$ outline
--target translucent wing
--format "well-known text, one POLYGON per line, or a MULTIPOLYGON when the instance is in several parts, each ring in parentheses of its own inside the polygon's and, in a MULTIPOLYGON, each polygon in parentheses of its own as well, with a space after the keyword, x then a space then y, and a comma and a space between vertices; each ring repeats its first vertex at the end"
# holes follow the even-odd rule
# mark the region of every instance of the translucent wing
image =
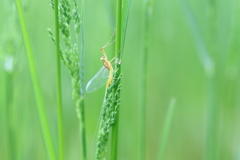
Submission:
POLYGON ((103 66, 89 82, 87 83, 86 88, 86 92, 89 93, 93 92, 97 90, 103 86, 103 85, 107 83, 108 79, 109 73, 108 69, 103 66))

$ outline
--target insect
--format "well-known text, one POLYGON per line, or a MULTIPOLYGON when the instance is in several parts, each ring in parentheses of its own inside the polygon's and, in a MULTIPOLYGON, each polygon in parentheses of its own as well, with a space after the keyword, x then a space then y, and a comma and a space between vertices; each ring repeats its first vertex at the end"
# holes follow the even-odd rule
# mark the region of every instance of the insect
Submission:
POLYGON ((100 88, 105 84, 107 89, 110 85, 112 81, 113 77, 113 70, 114 72, 111 62, 114 58, 110 61, 108 59, 105 51, 104 48, 112 44, 115 40, 113 42, 109 43, 112 38, 114 34, 113 34, 109 41, 100 49, 103 55, 104 56, 99 59, 102 61, 103 61, 103 67, 101 68, 100 69, 92 79, 87 83, 86 88, 86 92, 89 93, 93 92, 99 89, 100 88))
POLYGON ((112 81, 113 77, 113 68, 111 62, 107 58, 106 52, 105 52, 104 48, 99 49, 101 50, 104 56, 99 59, 103 61, 103 67, 100 68, 100 69, 91 80, 87 83, 86 88, 86 92, 89 93, 93 92, 97 90, 103 86, 105 83, 107 88, 108 87, 109 87, 112 81))

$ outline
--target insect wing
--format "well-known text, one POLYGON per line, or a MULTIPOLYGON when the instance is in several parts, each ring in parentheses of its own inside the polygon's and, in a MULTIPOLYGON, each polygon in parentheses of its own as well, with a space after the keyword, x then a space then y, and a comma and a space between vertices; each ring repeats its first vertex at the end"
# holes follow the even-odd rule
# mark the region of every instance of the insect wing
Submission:
POLYGON ((109 70, 103 66, 100 70, 103 68, 102 75, 101 73, 102 77, 103 78, 108 78, 109 76, 109 70))
POLYGON ((103 85, 107 83, 109 73, 108 69, 103 66, 91 80, 87 83, 86 88, 86 92, 89 93, 93 92, 97 90, 103 86, 103 85))

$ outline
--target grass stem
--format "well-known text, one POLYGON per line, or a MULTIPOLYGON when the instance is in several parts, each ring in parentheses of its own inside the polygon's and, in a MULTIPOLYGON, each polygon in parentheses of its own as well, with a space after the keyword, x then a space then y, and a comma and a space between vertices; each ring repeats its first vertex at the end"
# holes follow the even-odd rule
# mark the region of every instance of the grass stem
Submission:
POLYGON ((79 119, 80 129, 80 136, 82 147, 82 159, 85 160, 87 156, 87 148, 86 141, 85 116, 85 109, 84 94, 85 90, 84 81, 84 47, 85 43, 84 38, 84 0, 81 0, 81 9, 80 20, 81 18, 80 27, 80 33, 79 35, 81 43, 79 46, 81 46, 80 51, 80 79, 81 83, 80 88, 80 105, 81 119, 79 119))
POLYGON ((143 3, 143 29, 142 34, 143 42, 142 40, 143 45, 143 49, 140 56, 140 78, 139 101, 139 116, 140 121, 139 122, 140 126, 139 135, 140 133, 139 139, 140 143, 139 148, 139 159, 141 160, 145 160, 146 156, 146 104, 147 90, 146 92, 147 84, 147 62, 148 56, 147 58, 149 47, 149 21, 151 14, 150 10, 152 10, 151 4, 150 1, 146 1, 144 0, 143 3))
POLYGON ((176 100, 174 99, 176 98, 172 98, 169 105, 166 117, 165 118, 164 126, 163 129, 161 138, 160 143, 159 153, 158 156, 158 160, 163 160, 164 158, 164 154, 166 149, 168 137, 169 135, 171 125, 173 117, 174 109, 176 100))
MULTIPOLYGON (((221 58, 220 53, 219 56, 219 61, 214 61, 218 63, 215 63, 215 72, 206 75, 207 87, 207 108, 208 106, 207 113, 207 134, 206 159, 209 160, 214 160, 218 159, 217 156, 217 142, 218 136, 217 132, 218 124, 218 116, 219 110, 216 102, 218 97, 219 92, 216 92, 217 87, 216 86, 220 81, 221 83, 221 78, 217 79, 218 70, 220 66, 219 66, 219 62, 221 62, 220 58, 221 58)), ((209 45, 210 43, 209 51, 213 56, 219 54, 216 52, 217 32, 216 34, 217 26, 216 4, 215 0, 210 0, 209 3, 209 13, 209 29, 208 33, 209 37, 209 45)))
MULTIPOLYGON (((117 0, 116 11, 116 37, 115 52, 116 62, 117 62, 115 66, 119 68, 114 68, 118 70, 117 71, 116 77, 119 77, 121 73, 121 65, 118 65, 118 64, 121 60, 121 53, 122 33, 122 0, 117 0)), ((112 131, 111 156, 111 160, 115 160, 117 159, 118 143, 118 136, 119 118, 119 110, 116 116, 116 120, 114 124, 113 125, 112 131)), ((120 80, 119 79, 117 87, 121 84, 120 80)), ((117 89, 118 88, 115 88, 115 92, 117 89)))
MULTIPOLYGON (((58 134, 59 152, 59 160, 63 160, 64 158, 64 141, 63 124, 63 119, 62 102, 62 96, 61 79, 61 75, 60 50, 60 46, 59 29, 59 20, 58 11, 58 7, 54 7, 55 19, 56 45, 55 44, 56 50, 56 68, 57 78, 56 76, 57 84, 57 108, 58 126, 58 134)), ((58 0, 54 0, 54 6, 58 6, 58 0)))
POLYGON ((84 109, 83 109, 85 105, 84 104, 84 100, 81 100, 80 104, 81 108, 81 119, 79 120, 80 132, 80 137, 81 143, 82 147, 81 145, 82 151, 82 160, 85 160, 87 155, 86 142, 86 138, 85 123, 85 116, 84 109))
POLYGON ((6 119, 7 133, 7 139, 8 145, 7 143, 8 151, 8 158, 13 160, 16 159, 16 155, 15 154, 17 150, 16 149, 17 146, 15 136, 15 128, 14 117, 13 112, 14 114, 13 105, 13 90, 14 92, 13 85, 12 74, 9 72, 5 71, 5 87, 6 85, 5 94, 5 108, 6 116, 5 114, 6 119))
POLYGON ((210 30, 210 37, 212 45, 210 49, 207 49, 206 44, 204 40, 198 24, 189 4, 186 0, 181 0, 182 6, 184 12, 186 17, 194 38, 196 47, 198 51, 199 58, 202 63, 202 67, 204 68, 207 83, 206 87, 207 99, 207 124, 206 131, 207 129, 206 146, 206 159, 209 160, 214 160, 216 159, 217 133, 217 127, 218 109, 216 105, 216 89, 214 85, 216 84, 215 77, 216 77, 215 72, 215 65, 213 59, 211 58, 209 53, 215 54, 214 41, 216 37, 215 36, 213 32, 214 29, 216 24, 214 23, 216 19, 217 18, 213 15, 215 11, 210 11, 213 12, 210 17, 210 19, 211 23, 209 28, 210 30))
POLYGON ((23 37, 26 53, 28 64, 28 65, 30 72, 31 79, 33 86, 35 96, 37 105, 38 112, 40 120, 41 129, 47 152, 49 160, 56 160, 56 154, 53 143, 53 140, 51 136, 50 129, 48 121, 41 91, 40 86, 39 80, 38 78, 36 65, 32 49, 32 45, 31 45, 29 36, 27 28, 23 10, 22 5, 20 0, 16 0, 16 5, 17 9, 23 37))

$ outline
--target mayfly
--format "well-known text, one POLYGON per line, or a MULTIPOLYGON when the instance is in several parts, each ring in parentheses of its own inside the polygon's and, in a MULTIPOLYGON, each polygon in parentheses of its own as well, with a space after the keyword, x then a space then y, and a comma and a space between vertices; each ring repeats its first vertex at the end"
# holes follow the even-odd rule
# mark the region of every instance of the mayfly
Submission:
MULTIPOLYGON (((97 90, 103 86, 105 83, 107 88, 108 87, 109 87, 112 81, 113 77, 113 68, 111 62, 114 58, 110 61, 107 58, 106 52, 105 52, 104 48, 108 46, 114 42, 114 41, 110 43, 109 42, 100 49, 103 55, 104 56, 99 59, 102 61, 103 61, 103 65, 93 78, 87 83, 86 88, 86 92, 89 93, 93 92, 97 90)), ((113 35, 112 36, 109 41, 112 39, 113 35)))

